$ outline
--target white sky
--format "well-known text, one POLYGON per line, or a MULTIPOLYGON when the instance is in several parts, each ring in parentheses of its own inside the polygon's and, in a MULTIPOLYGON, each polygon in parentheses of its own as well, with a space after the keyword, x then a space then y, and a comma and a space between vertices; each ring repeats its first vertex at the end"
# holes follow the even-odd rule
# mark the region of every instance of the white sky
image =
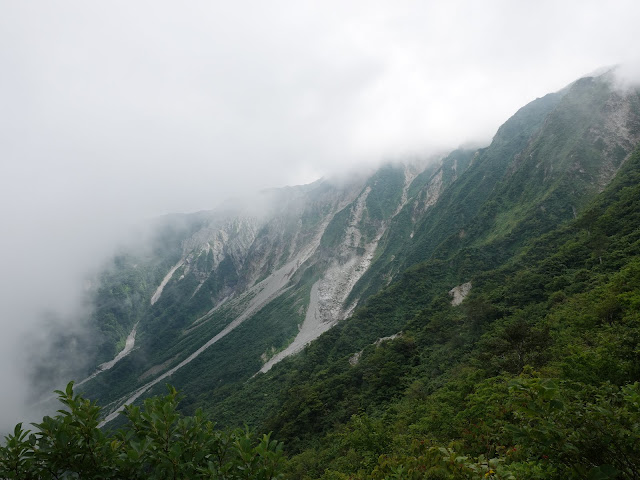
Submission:
POLYGON ((40 1, 0 0, 0 212, 3 224, 0 259, 4 271, 0 285, 0 381, 5 385, 22 377, 13 348, 36 323, 37 312, 46 307, 71 315, 77 305, 79 278, 105 258, 123 229, 132 222, 169 212, 209 209, 227 197, 262 188, 307 182, 348 166, 454 147, 466 142, 488 143, 495 130, 521 106, 600 67, 623 62, 637 63, 640 1, 544 1, 284 1, 40 1))

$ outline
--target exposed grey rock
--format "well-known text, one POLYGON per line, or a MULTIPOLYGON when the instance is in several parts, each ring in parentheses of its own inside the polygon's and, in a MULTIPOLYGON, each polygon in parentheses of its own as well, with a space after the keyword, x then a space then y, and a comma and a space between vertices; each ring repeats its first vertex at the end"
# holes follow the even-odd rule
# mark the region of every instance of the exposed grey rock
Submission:
POLYGON ((470 281, 461 285, 455 287, 448 292, 451 297, 452 295, 451 305, 456 306, 460 305, 471 290, 472 284, 470 281))

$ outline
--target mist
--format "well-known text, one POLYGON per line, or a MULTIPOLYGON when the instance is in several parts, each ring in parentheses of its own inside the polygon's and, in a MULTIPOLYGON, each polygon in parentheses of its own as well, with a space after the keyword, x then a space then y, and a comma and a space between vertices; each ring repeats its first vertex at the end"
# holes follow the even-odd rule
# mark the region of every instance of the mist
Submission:
POLYGON ((500 124, 527 102, 558 89, 600 66, 634 62, 640 6, 634 1, 511 2, 506 0, 483 2, 282 2, 81 2, 0 2, 0 212, 4 228, 0 240, 0 261, 4 271, 0 288, 0 380, 4 389, 0 402, 0 431, 31 416, 27 375, 31 359, 57 330, 81 331, 88 312, 84 294, 86 278, 106 264, 118 246, 129 242, 137 226, 163 214, 211 209, 228 197, 240 197, 262 189, 311 182, 319 178, 370 167, 386 159, 429 156, 469 142, 487 145, 500 124))

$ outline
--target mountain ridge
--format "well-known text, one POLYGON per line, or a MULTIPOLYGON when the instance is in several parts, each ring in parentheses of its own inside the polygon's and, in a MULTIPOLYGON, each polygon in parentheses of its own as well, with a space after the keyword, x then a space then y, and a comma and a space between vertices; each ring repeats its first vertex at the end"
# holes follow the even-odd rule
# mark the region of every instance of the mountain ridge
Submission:
MULTIPOLYGON (((318 354, 317 364, 329 366, 340 358, 366 353, 381 337, 409 346, 412 333, 394 336, 417 328, 415 320, 424 310, 450 304, 449 290, 470 282, 468 297, 457 307, 467 312, 469 302, 491 319, 492 299, 475 299, 476 288, 483 288, 482 274, 524 256, 530 242, 580 215, 589 202, 609 185, 640 140, 640 97, 637 90, 622 93, 614 89, 606 75, 578 80, 558 93, 547 95, 520 109, 500 128, 489 146, 475 150, 457 150, 419 170, 415 165, 385 165, 371 175, 337 185, 327 181, 263 192, 256 208, 243 211, 230 204, 218 211, 181 216, 179 224, 169 219, 156 238, 155 254, 145 259, 127 255, 96 295, 95 322, 103 327, 100 364, 116 355, 108 346, 127 337, 134 325, 139 325, 133 351, 83 385, 84 393, 103 402, 111 416, 127 401, 158 392, 158 386, 167 379, 187 393, 186 411, 203 405, 224 425, 240 420, 272 429, 290 439, 282 411, 295 412, 280 395, 273 395, 274 387, 289 392, 286 379, 300 378, 290 370, 318 354)), ((438 370, 448 371, 447 361, 438 370)))

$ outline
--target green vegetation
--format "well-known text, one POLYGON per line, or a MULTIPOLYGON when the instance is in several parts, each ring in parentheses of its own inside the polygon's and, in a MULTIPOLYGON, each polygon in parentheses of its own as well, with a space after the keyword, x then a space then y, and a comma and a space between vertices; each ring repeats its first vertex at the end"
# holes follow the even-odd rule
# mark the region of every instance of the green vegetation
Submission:
POLYGON ((461 252, 462 260, 432 261, 409 270, 390 290, 372 298, 353 318, 314 343, 288 366, 289 377, 272 377, 272 382, 283 381, 281 404, 266 423, 294 456, 288 467, 293 478, 637 478, 640 465, 640 313, 640 152, 629 160, 614 182, 578 219, 543 236, 500 265, 475 273, 472 292, 460 307, 452 307, 445 296, 433 293, 430 287, 443 292, 452 275, 469 261, 478 266, 489 262, 481 251, 461 252), (372 342, 374 337, 403 329, 403 337, 379 346, 366 347, 359 363, 352 367, 347 360, 360 346, 350 338, 372 342), (420 297, 434 299, 420 310, 420 297), (363 382, 368 371, 378 383, 363 382))
POLYGON ((98 427, 100 420, 100 407, 74 392, 70 383, 64 392, 58 390, 59 399, 64 406, 55 417, 44 417, 41 423, 33 425, 36 429, 33 433, 17 424, 13 433, 5 437, 5 445, 0 448, 0 478, 26 480, 65 479, 168 479, 270 480, 280 478, 283 462, 282 445, 267 435, 257 438, 248 430, 220 431, 198 411, 193 417, 183 417, 177 410, 178 392, 170 386, 168 396, 145 399, 143 407, 128 407, 123 414, 129 419, 124 428, 116 432, 104 432, 98 427))
MULTIPOLYGON (((188 412, 194 411, 197 407, 202 407, 209 414, 209 406, 227 397, 236 387, 238 383, 249 380, 264 365, 262 354, 271 355, 276 351, 283 349, 295 338, 307 308, 311 283, 305 287, 287 292, 271 302, 218 342, 215 348, 211 348, 192 361, 174 381, 176 386, 186 397, 183 404, 188 412), (202 387, 206 385, 216 385, 214 392, 202 387)), ((212 417, 220 424, 238 426, 237 422, 221 417, 212 417)), ((253 423, 254 419, 248 416, 241 423, 253 423)))
POLYGON ((337 248, 345 235, 345 231, 349 223, 351 215, 351 205, 343 209, 339 212, 335 214, 322 235, 320 244, 322 248, 329 250, 337 248))
POLYGON ((375 221, 381 221, 389 218, 399 206, 405 181, 403 169, 390 165, 385 165, 376 172, 370 179, 367 184, 371 189, 366 199, 366 208, 368 216, 375 221))

